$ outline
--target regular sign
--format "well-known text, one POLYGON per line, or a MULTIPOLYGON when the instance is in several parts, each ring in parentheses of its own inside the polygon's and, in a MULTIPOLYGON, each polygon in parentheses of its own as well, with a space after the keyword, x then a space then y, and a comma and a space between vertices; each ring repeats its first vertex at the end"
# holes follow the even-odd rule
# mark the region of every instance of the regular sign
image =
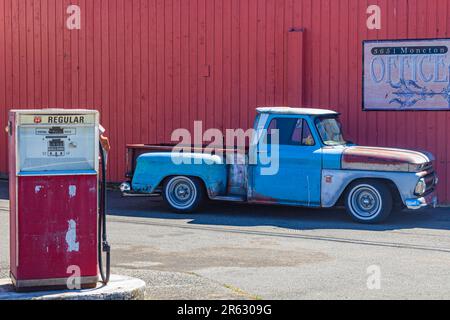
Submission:
POLYGON ((378 41, 364 41, 363 46, 363 110, 450 110, 450 39, 431 39, 427 40, 400 40, 378 41))

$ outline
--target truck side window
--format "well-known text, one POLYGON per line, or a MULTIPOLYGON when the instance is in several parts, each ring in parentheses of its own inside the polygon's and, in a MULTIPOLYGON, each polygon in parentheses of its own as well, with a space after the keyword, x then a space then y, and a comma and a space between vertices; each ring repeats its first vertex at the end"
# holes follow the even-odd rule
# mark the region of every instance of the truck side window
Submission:
POLYGON ((296 145, 311 146, 315 144, 311 131, 307 123, 304 119, 292 118, 274 118, 270 123, 267 130, 268 132, 268 138, 267 140, 270 145, 272 140, 271 137, 273 133, 272 130, 279 130, 279 145, 296 145))
POLYGON ((304 121, 303 119, 302 141, 302 145, 309 146, 313 146, 315 145, 315 141, 313 137, 312 133, 308 124, 305 119, 304 121))
POLYGON ((288 145, 292 144, 291 138, 294 127, 298 119, 290 118, 275 118, 271 120, 271 121, 268 127, 267 138, 267 143, 272 144, 272 135, 274 134, 273 130, 278 130, 279 138, 279 145, 288 145))
POLYGON ((308 124, 305 119, 298 119, 292 134, 291 141, 292 139, 292 144, 296 145, 311 146, 315 145, 315 142, 308 124))

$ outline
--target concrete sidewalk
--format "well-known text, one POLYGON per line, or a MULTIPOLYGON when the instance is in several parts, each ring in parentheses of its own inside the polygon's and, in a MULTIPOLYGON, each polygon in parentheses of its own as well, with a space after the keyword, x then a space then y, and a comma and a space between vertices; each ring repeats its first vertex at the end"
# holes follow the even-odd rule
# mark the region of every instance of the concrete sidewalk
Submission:
POLYGON ((39 292, 20 293, 15 291, 11 283, 10 279, 0 279, 0 300, 135 300, 144 299, 145 287, 145 282, 139 279, 125 276, 111 275, 110 282, 106 286, 100 283, 98 283, 97 287, 92 289, 72 290, 38 291, 39 292))

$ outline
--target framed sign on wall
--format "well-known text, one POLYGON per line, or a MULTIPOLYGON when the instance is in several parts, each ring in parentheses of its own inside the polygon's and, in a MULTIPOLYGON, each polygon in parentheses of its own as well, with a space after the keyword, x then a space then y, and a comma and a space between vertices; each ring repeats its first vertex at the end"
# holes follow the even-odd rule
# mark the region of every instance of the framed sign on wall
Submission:
POLYGON ((385 111, 390 110, 401 111, 418 110, 435 111, 450 110, 450 39, 417 39, 413 40, 373 40, 363 42, 363 111, 385 111))

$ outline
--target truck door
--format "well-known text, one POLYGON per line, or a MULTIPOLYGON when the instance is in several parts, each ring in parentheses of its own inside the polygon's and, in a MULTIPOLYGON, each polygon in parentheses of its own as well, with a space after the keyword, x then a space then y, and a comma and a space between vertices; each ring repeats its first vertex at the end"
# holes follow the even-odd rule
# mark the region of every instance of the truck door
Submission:
POLYGON ((249 195, 250 201, 255 202, 289 204, 311 206, 320 206, 320 193, 322 162, 322 155, 320 143, 312 128, 313 123, 308 121, 309 117, 276 115, 268 119, 266 126, 267 132, 267 139, 261 139, 258 145, 256 165, 252 165, 252 187, 249 195), (272 159, 268 165, 266 161, 260 161, 262 153, 267 153, 267 159, 272 159), (278 160, 276 154, 276 148, 272 148, 276 143, 275 133, 278 133, 278 160), (277 171, 267 169, 276 167, 275 161, 279 160, 277 171))

